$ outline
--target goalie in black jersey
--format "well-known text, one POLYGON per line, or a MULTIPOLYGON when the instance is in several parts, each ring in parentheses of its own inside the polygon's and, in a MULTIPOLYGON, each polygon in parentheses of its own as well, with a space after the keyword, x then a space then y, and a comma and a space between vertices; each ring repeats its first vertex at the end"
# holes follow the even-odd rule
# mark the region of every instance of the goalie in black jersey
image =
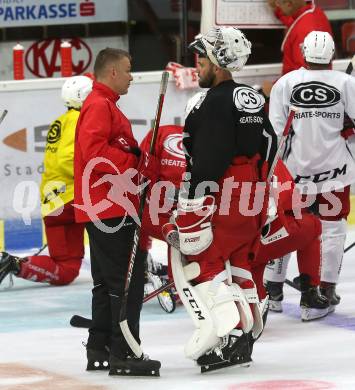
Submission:
POLYGON ((183 137, 187 166, 185 189, 180 192, 175 222, 179 234, 180 252, 173 248, 172 263, 173 276, 179 295, 197 328, 185 347, 186 356, 195 360, 205 370, 226 365, 250 363, 251 356, 249 339, 258 337, 263 327, 259 302, 250 270, 250 262, 255 256, 260 238, 260 230, 265 220, 267 199, 266 178, 276 151, 276 136, 264 111, 264 97, 249 86, 235 82, 231 72, 241 70, 245 64, 251 52, 251 44, 240 30, 233 27, 218 27, 199 37, 189 47, 199 55, 197 69, 200 87, 210 89, 192 102, 186 119, 183 137), (188 264, 183 272, 181 253, 185 254, 188 264))

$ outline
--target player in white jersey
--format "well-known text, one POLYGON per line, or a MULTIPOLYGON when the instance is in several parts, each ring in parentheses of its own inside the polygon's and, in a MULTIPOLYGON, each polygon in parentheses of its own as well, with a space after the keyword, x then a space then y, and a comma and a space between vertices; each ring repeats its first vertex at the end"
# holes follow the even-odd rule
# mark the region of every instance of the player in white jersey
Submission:
MULTIPOLYGON (((345 112, 351 118, 355 118, 355 78, 345 73, 328 69, 335 51, 333 38, 326 32, 313 31, 306 36, 303 45, 303 53, 307 66, 286 74, 277 81, 271 91, 270 108, 270 120, 277 134, 281 136, 291 104, 298 107, 283 155, 283 159, 304 196, 305 206, 314 204, 322 222, 322 244, 323 258, 321 270, 321 291, 329 299, 332 311, 340 299, 335 290, 341 268, 346 232, 346 219, 350 210, 350 185, 355 182, 355 160, 349 149, 346 141, 341 135, 345 112)), ((282 286, 286 276, 286 269, 288 262, 283 259, 268 268, 265 275, 272 301, 282 300, 282 286)))

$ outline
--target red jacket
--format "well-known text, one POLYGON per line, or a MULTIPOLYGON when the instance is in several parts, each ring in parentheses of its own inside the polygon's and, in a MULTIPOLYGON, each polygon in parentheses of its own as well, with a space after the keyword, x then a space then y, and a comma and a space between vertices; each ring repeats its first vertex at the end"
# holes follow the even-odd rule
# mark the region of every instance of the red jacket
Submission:
POLYGON ((302 54, 301 47, 305 37, 313 30, 329 32, 332 36, 332 32, 330 24, 325 14, 320 7, 315 7, 311 13, 312 5, 306 5, 298 10, 296 13, 289 17, 285 17, 278 8, 275 10, 275 14, 288 29, 282 46, 283 56, 283 63, 282 74, 285 74, 293 70, 295 70, 305 65, 304 59, 302 54))
MULTIPOLYGON (((136 168, 138 161, 136 156, 124 149, 124 145, 137 146, 137 143, 133 137, 130 122, 120 110, 116 103, 119 97, 115 92, 102 83, 94 82, 92 91, 83 104, 76 129, 76 138, 74 158, 74 200, 76 205, 94 205, 104 201, 100 210, 96 210, 93 217, 85 210, 76 207, 75 214, 77 222, 87 222, 91 220, 107 219, 126 215, 126 208, 121 200, 118 182, 112 185, 112 181, 118 178, 118 170, 121 174, 129 168, 136 168), (95 164, 87 182, 82 180, 85 168, 93 158, 104 158, 112 163, 102 162, 95 164)), ((137 195, 128 194, 128 200, 137 208, 137 195)))

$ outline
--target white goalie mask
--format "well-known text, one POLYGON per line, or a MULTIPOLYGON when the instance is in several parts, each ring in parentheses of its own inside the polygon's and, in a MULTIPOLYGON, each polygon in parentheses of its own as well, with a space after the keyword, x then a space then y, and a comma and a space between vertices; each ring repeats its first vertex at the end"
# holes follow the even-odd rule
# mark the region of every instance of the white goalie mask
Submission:
POLYGON ((61 95, 64 102, 65 106, 76 109, 80 109, 84 101, 92 89, 93 80, 88 77, 84 76, 75 76, 68 78, 65 82, 62 87, 62 91, 61 95))
POLYGON ((242 69, 246 63, 251 53, 251 44, 240 30, 234 27, 224 26, 220 27, 214 27, 206 35, 199 35, 194 42, 189 45, 189 49, 199 54, 207 57, 213 63, 221 68, 225 68, 231 71, 238 71, 242 69))
POLYGON ((331 35, 327 32, 313 31, 308 34, 304 40, 302 47, 303 55, 306 61, 310 63, 323 64, 329 64, 334 56, 335 48, 334 41, 331 35))

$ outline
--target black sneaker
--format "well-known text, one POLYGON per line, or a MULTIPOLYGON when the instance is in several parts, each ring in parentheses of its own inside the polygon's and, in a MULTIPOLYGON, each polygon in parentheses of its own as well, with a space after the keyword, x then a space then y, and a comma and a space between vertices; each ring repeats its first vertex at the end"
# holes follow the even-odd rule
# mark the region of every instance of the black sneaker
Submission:
POLYGON ((251 348, 249 344, 250 340, 248 334, 243 333, 241 330, 233 330, 230 334, 224 337, 219 345, 197 359, 197 363, 201 368, 201 373, 207 372, 230 366, 248 366, 252 363, 251 354, 251 348))
POLYGON ((117 375, 136 376, 160 376, 160 371, 161 363, 156 360, 152 360, 146 355, 140 358, 129 356, 125 358, 119 358, 111 354, 109 360, 110 368, 109 375, 113 376, 117 375))
POLYGON ((98 350, 87 348, 87 366, 86 370, 88 371, 107 370, 110 368, 109 361, 109 353, 108 349, 98 350))
POLYGON ((321 294, 328 298, 329 304, 329 312, 333 312, 335 310, 335 306, 339 304, 341 299, 341 298, 336 292, 336 285, 335 283, 321 282, 320 290, 321 294))
POLYGON ((283 294, 283 287, 284 283, 282 282, 278 282, 266 281, 265 287, 268 293, 269 297, 268 308, 270 311, 277 312, 282 312, 282 301, 284 297, 283 294))
POLYGON ((302 321, 309 321, 324 317, 328 314, 329 310, 329 303, 328 299, 324 296, 320 294, 318 286, 310 286, 310 276, 305 274, 300 274, 300 278, 301 298, 300 302, 301 310, 301 315, 302 321))
POLYGON ((17 275, 20 271, 20 263, 25 260, 18 257, 13 256, 6 252, 0 252, 0 285, 1 283, 5 277, 11 273, 17 275))

